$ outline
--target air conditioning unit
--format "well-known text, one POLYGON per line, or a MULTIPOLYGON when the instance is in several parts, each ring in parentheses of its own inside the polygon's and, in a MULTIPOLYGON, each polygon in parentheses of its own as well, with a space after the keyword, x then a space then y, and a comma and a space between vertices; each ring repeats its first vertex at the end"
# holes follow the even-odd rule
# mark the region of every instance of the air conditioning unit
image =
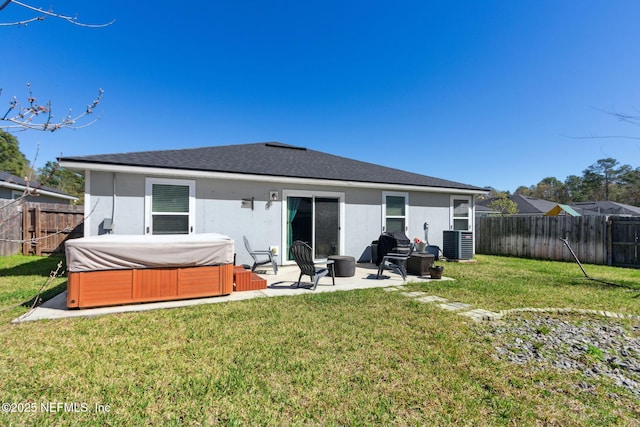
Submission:
POLYGON ((443 254, 447 259, 458 260, 468 260, 472 259, 474 250, 473 235, 472 231, 452 230, 443 230, 443 254))

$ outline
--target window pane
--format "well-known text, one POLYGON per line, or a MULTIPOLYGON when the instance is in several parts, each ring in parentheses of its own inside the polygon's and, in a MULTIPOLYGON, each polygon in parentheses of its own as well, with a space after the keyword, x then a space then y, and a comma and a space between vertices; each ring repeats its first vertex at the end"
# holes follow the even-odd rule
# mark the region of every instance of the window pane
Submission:
POLYGON ((176 212, 189 213, 189 187, 180 185, 153 184, 152 193, 152 212, 176 212))
POLYGON ((152 220, 153 234, 188 234, 188 225, 189 217, 186 215, 153 215, 152 220))
POLYGON ((469 226, 469 222, 468 219, 454 219, 453 222, 454 230, 467 230, 469 229, 468 224, 469 226))
POLYGON ((404 222, 405 222, 403 218, 387 218, 386 221, 386 232, 394 232, 398 231, 403 232, 405 231, 405 226, 404 222))
POLYGON ((465 217, 465 218, 469 216, 469 201, 465 199, 454 199, 453 203, 454 205, 454 216, 457 217, 465 217))
POLYGON ((331 255, 339 254, 339 199, 335 198, 315 198, 315 258, 325 258, 331 255))
POLYGON ((386 216, 405 216, 405 197, 401 196, 386 196, 386 216))

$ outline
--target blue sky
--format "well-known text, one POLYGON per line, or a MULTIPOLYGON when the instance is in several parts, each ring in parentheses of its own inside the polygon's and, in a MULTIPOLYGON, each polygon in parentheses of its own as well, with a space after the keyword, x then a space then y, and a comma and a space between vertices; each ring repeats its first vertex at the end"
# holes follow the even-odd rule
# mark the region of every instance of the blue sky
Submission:
MULTIPOLYGON (((116 19, 113 25, 100 29, 80 28, 51 18, 23 27, 0 27, 2 54, 0 106, 3 110, 13 95, 26 99, 25 82, 30 82, 38 101, 52 100, 55 113, 62 118, 70 107, 78 113, 104 88, 104 98, 96 113, 101 119, 90 127, 53 133, 16 132, 23 152, 39 166, 61 155, 68 156, 276 141, 464 183, 512 191, 521 185, 534 185, 549 175, 563 180, 569 175, 577 175, 599 159, 608 157, 639 167, 640 140, 604 137, 618 135, 640 137, 639 128, 620 122, 606 112, 640 113, 640 2, 611 0, 395 1, 237 1, 155 2, 31 0, 30 4, 77 17, 80 22, 99 23, 116 19)), ((0 23, 32 15, 12 3, 0 12, 0 23)))

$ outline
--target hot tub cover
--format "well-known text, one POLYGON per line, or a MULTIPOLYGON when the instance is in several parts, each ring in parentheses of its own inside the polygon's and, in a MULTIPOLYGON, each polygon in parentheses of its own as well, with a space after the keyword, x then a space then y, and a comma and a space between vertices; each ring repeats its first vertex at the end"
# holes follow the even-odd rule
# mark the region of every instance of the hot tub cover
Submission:
POLYGON ((228 236, 216 233, 177 235, 111 235, 94 236, 68 240, 65 244, 67 271, 76 272, 102 270, 127 269, 201 266, 227 264, 233 263, 234 251, 234 241, 228 236))

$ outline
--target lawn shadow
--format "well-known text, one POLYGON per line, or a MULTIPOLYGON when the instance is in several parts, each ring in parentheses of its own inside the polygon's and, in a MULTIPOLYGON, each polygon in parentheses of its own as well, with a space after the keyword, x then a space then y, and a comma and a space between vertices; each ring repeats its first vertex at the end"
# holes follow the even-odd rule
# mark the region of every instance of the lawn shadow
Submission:
POLYGON ((50 289, 46 289, 40 294, 34 296, 20 305, 24 307, 29 308, 40 305, 44 302, 54 297, 63 292, 67 289, 67 281, 65 281, 50 289))
POLYGON ((600 288, 605 289, 617 288, 636 293, 632 298, 636 298, 640 297, 640 288, 638 285, 634 286, 623 283, 617 283, 597 278, 587 277, 577 277, 570 280, 571 285, 579 285, 592 286, 600 288))
POLYGON ((0 269, 0 277, 11 276, 30 276, 34 275, 48 277, 52 271, 55 271, 59 262, 63 260, 63 266, 62 270, 65 268, 64 257, 51 256, 46 258, 34 258, 33 261, 29 261, 13 267, 2 269, 0 269))

